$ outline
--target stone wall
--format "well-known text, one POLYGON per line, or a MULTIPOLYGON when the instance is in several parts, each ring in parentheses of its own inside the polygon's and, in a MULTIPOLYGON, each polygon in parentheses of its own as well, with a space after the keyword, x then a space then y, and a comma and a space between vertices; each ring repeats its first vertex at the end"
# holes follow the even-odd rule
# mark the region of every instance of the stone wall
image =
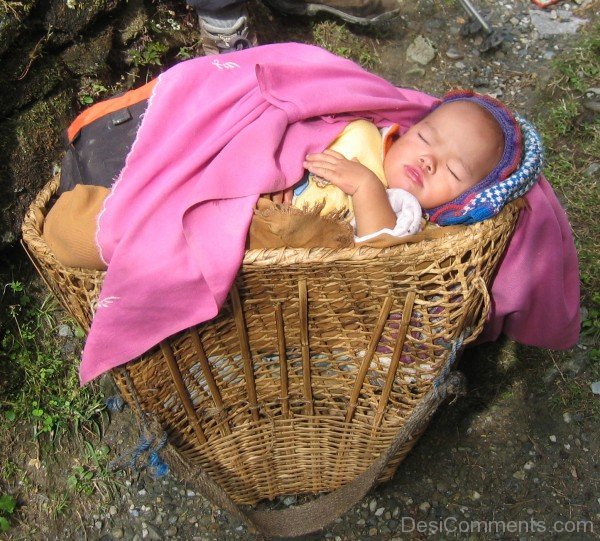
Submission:
MULTIPOLYGON (((143 43, 161 42, 160 53, 184 44, 183 29, 180 24, 167 25, 153 24, 152 19, 162 9, 165 16, 181 22, 181 15, 192 17, 185 10, 185 1, 174 3, 181 12, 177 14, 170 10, 169 2, 154 2, 150 0, 24 0, 18 1, 0 0, 0 144, 0 199, 2 206, 0 216, 0 251, 16 243, 20 237, 20 226, 25 210, 37 191, 51 178, 55 165, 60 163, 63 146, 62 135, 69 123, 86 104, 108 97, 115 89, 125 90, 143 78, 156 74, 146 70, 142 75, 140 62, 131 58, 131 50, 143 51, 143 43), (172 31, 165 33, 163 26, 172 31)), ((147 62, 158 72, 164 67, 164 63, 154 57, 147 62)))

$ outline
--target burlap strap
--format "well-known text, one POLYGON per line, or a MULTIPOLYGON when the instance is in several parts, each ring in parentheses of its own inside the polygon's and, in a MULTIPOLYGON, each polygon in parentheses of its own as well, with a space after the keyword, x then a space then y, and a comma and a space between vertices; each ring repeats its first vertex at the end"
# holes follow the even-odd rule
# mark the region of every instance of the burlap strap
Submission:
POLYGON ((181 465, 185 470, 185 478, 193 482, 208 500, 219 507, 228 511, 246 523, 251 531, 269 537, 295 537, 321 530, 360 501, 375 484, 385 467, 407 441, 423 430, 441 403, 450 395, 458 395, 463 393, 465 388, 465 378, 461 372, 453 371, 438 385, 433 387, 419 402, 407 420, 399 430, 387 450, 366 470, 351 482, 330 493, 302 505, 283 510, 273 510, 263 511, 245 510, 233 502, 221 487, 202 471, 194 470, 186 463, 181 465))

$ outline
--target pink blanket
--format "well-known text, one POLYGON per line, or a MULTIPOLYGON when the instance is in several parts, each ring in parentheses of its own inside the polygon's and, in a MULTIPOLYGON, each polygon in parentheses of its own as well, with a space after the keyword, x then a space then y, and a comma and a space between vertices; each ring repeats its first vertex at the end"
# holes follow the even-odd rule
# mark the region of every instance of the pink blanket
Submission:
MULTIPOLYGON (((160 76, 132 150, 100 217, 97 239, 103 257, 109 265, 79 371, 82 384, 110 369, 136 357, 170 335, 215 316, 226 297, 243 258, 246 235, 258 195, 291 186, 300 178, 305 154, 324 149, 352 118, 366 118, 382 126, 394 121, 404 130, 423 116, 436 100, 425 94, 396 87, 352 63, 315 47, 298 44, 284 44, 259 47, 219 57, 205 57, 179 64, 160 76)), ((564 214, 557 213, 555 230, 541 235, 541 265, 557 263, 542 248, 551 245, 551 253, 561 241, 569 245, 569 227, 564 214)), ((546 273, 544 279, 556 294, 565 289, 565 282, 578 284, 575 251, 566 249, 568 260, 563 264, 567 274, 546 273)), ((567 321, 564 311, 550 315, 543 328, 533 329, 547 336, 546 330, 567 321)), ((561 343, 551 343, 551 347, 568 347, 577 337, 572 317, 561 343)), ((540 284, 525 279, 528 285, 519 289, 519 297, 534 295, 540 284)), ((579 302, 572 296, 566 301, 569 317, 579 302)), ((537 208, 533 208, 527 228, 536 227, 537 208)), ((551 188, 544 206, 556 202, 551 188)), ((509 319, 515 310, 500 312, 503 319, 509 319)), ((572 294, 578 285, 568 286, 572 294)))
POLYGON ((549 183, 543 178, 525 195, 529 207, 522 211, 514 234, 500 264, 491 289, 492 308, 486 326, 477 343, 494 340, 502 333, 523 344, 555 349, 565 349, 574 345, 579 338, 580 322, 580 289, 578 261, 570 225, 566 215, 549 183))

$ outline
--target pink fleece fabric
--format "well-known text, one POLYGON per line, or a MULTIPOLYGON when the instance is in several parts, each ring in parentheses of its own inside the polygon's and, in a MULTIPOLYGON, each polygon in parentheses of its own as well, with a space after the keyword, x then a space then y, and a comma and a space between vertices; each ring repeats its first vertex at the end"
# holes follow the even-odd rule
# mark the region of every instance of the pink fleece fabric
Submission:
POLYGON ((476 343, 495 340, 502 333, 523 344, 554 349, 567 349, 578 342, 580 327, 580 286, 578 260, 571 229, 566 214, 547 180, 542 177, 525 196, 528 207, 522 210, 514 233, 496 273, 491 289, 492 306, 485 328, 476 343))
MULTIPOLYGON (((179 64, 160 76, 134 144, 100 216, 97 241, 108 268, 79 369, 82 385, 111 368, 129 361, 176 332, 215 317, 227 296, 243 258, 247 231, 258 196, 292 186, 303 174, 302 162, 307 153, 323 150, 352 119, 365 118, 381 126, 397 122, 403 131, 424 116, 436 99, 420 92, 398 88, 349 61, 312 46, 297 44, 278 44, 254 48, 218 57, 203 57, 179 64)), ((568 286, 571 296, 566 300, 569 317, 574 309, 574 287, 578 287, 575 252, 562 247, 570 261, 559 266, 566 268, 565 274, 542 272, 546 288, 528 279, 518 292, 521 298, 565 289, 564 281, 575 281, 577 286, 568 286)), ((541 232, 540 266, 551 260, 543 247, 556 250, 559 243, 573 243, 565 216, 558 213, 553 231, 541 232)), ((564 310, 548 316, 548 302, 542 307, 549 322, 532 330, 546 337, 567 320, 564 310)), ((577 338, 572 317, 560 343, 554 343, 549 347, 567 347, 577 338)), ((537 209, 532 209, 526 228, 536 227, 537 209)), ((505 328, 492 317, 494 333, 505 328)), ((551 188, 546 200, 558 204, 551 188)), ((501 318, 509 319, 515 312, 511 307, 501 318)), ((523 305, 508 293, 512 306, 523 305)), ((539 309, 538 302, 528 301, 528 305, 539 309)), ((507 252, 503 265, 513 260, 507 252)), ((520 317, 528 325, 528 316, 520 317)))

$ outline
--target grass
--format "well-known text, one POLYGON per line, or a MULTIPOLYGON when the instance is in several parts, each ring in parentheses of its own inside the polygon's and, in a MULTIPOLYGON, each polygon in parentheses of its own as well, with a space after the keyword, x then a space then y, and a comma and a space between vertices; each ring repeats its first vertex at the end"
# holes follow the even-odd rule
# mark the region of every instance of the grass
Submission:
POLYGON ((591 164, 598 161, 600 154, 600 120, 597 114, 587 111, 584 106, 587 90, 598 85, 600 78, 600 25, 596 25, 580 44, 567 56, 556 61, 554 67, 555 75, 548 85, 538 116, 538 126, 543 134, 547 152, 547 164, 545 170, 557 190, 562 196, 570 218, 573 224, 576 241, 581 261, 582 281, 584 285, 584 297, 587 303, 598 304, 592 298, 592 293, 600 288, 600 270, 597 260, 599 251, 600 223, 594 218, 600 212, 600 186, 586 172, 591 164))
POLYGON ((27 286, 17 280, 4 278, 4 282, 0 289, 0 304, 3 308, 0 320, 0 448, 10 450, 0 464, 0 532, 10 532, 18 524, 27 524, 28 534, 33 534, 39 525, 26 519, 36 507, 30 505, 31 495, 48 490, 48 502, 43 511, 52 520, 58 522, 71 515, 73 507, 89 506, 97 508, 106 502, 117 500, 118 480, 108 470, 109 447, 99 444, 103 430, 104 402, 97 384, 79 387, 78 370, 82 332, 71 318, 66 316, 52 297, 40 295, 36 288, 42 286, 37 281, 27 281, 27 286), (40 475, 44 475, 54 472, 40 487, 40 475))
POLYGON ((351 32, 344 24, 340 24, 332 21, 322 21, 312 25, 313 41, 318 45, 337 55, 356 61, 362 66, 367 69, 372 69, 382 62, 379 57, 376 49, 371 41, 369 37, 361 37, 351 32))
POLYGON ((58 437, 68 428, 78 433, 81 429, 99 434, 99 416, 104 407, 100 397, 93 386, 79 388, 78 375, 78 355, 65 349, 65 339, 59 336, 59 328, 66 333, 73 332, 82 337, 84 333, 70 320, 65 317, 52 297, 46 296, 40 304, 29 295, 20 281, 10 281, 3 286, 2 301, 7 307, 8 317, 2 327, 0 337, 3 354, 3 369, 13 384, 3 389, 0 395, 0 413, 5 421, 0 428, 0 432, 10 428, 11 424, 23 421, 31 423, 35 439, 46 434, 51 440, 58 437))
POLYGON ((545 174, 549 178, 564 204, 571 222, 579 256, 582 291, 582 337, 579 351, 560 354, 554 359, 561 376, 556 383, 555 403, 574 410, 588 413, 600 420, 600 404, 590 391, 590 384, 600 378, 600 266, 598 262, 600 239, 600 222, 596 219, 600 214, 600 185, 597 180, 597 174, 589 174, 590 166, 600 160, 600 119, 598 114, 586 109, 585 102, 589 99, 588 90, 599 86, 600 74, 600 24, 595 24, 568 55, 563 56, 555 61, 553 75, 542 94, 538 108, 537 125, 544 137, 547 159, 545 174), (564 376, 560 367, 582 352, 587 358, 586 369, 574 377, 564 376))

